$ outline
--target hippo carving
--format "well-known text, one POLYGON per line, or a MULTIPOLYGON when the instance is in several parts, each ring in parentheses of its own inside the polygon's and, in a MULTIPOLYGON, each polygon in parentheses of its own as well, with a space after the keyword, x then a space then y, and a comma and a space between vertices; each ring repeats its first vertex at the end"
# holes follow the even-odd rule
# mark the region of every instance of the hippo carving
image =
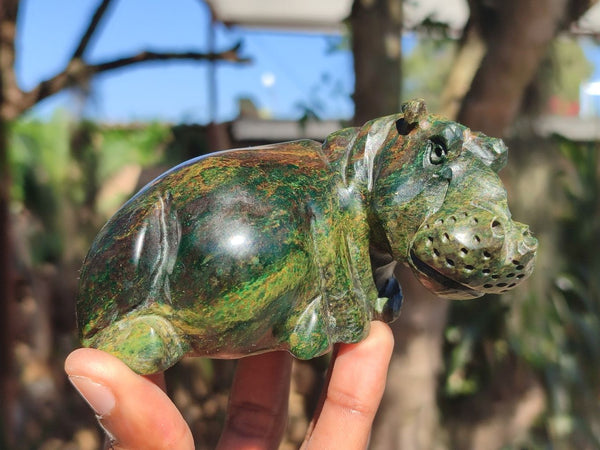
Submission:
POLYGON ((76 315, 83 345, 96 347, 116 355, 138 373, 147 374, 164 370, 186 355, 233 358, 284 348, 298 358, 309 359, 327 352, 335 342, 356 342, 367 336, 370 320, 392 321, 398 316, 403 295, 393 269, 396 264, 408 264, 421 282, 435 294, 453 299, 468 299, 513 288, 532 273, 537 243, 526 225, 512 221, 506 194, 497 173, 506 163, 507 149, 501 140, 470 131, 462 125, 427 113, 424 102, 416 100, 404 104, 400 113, 371 121, 360 128, 347 128, 329 135, 323 144, 308 140, 219 152, 190 160, 161 175, 129 200, 98 233, 82 267, 76 315))

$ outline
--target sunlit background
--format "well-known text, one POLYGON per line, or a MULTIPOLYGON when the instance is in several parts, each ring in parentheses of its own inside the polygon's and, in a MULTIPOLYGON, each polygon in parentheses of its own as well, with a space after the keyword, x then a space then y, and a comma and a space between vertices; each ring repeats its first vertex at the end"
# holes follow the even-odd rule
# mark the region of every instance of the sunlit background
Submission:
MULTIPOLYGON (((211 26, 214 31, 214 50, 224 49, 243 41, 241 53, 252 60, 248 65, 217 63, 217 121, 228 121, 238 116, 240 99, 251 99, 262 116, 283 119, 298 119, 308 107, 324 119, 350 119, 353 114, 352 96, 354 77, 347 29, 339 20, 349 15, 352 1, 348 0, 324 1, 313 14, 306 5, 304 17, 280 3, 268 19, 250 3, 245 11, 234 1, 213 2, 225 20, 236 19, 236 23, 228 26, 212 21, 209 6, 196 0, 181 0, 174 4, 158 1, 131 0, 112 4, 103 21, 101 31, 90 46, 89 60, 95 62, 147 49, 170 51, 196 50, 206 52, 210 50, 209 37, 211 26)), ((210 86, 207 63, 173 62, 131 68, 104 74, 93 80, 85 92, 64 92, 50 98, 34 108, 32 114, 46 119, 59 108, 107 123, 156 120, 178 123, 205 123, 211 120, 207 93, 210 86)), ((96 6, 94 2, 26 0, 20 19, 21 29, 16 75, 25 90, 61 69, 69 58, 76 40, 96 6)), ((407 74, 405 96, 432 93, 441 87, 443 66, 434 72, 418 59, 439 61, 450 66, 453 42, 447 42, 433 52, 430 40, 416 30, 425 19, 447 24, 450 37, 458 38, 468 18, 468 6, 464 0, 445 1, 425 0, 405 3, 405 21, 407 29, 403 37, 403 49, 407 74), (425 86, 427 76, 439 79, 440 86, 425 86)), ((549 112, 576 114, 580 103, 582 115, 599 115, 600 47, 593 37, 583 35, 573 45, 582 50, 584 57, 578 64, 589 64, 587 72, 567 64, 572 73, 564 76, 576 78, 581 90, 581 100, 564 86, 558 89, 549 106, 549 112)), ((598 27, 600 8, 596 7, 581 20, 584 27, 598 27)), ((572 52, 563 50, 565 59, 572 52)))

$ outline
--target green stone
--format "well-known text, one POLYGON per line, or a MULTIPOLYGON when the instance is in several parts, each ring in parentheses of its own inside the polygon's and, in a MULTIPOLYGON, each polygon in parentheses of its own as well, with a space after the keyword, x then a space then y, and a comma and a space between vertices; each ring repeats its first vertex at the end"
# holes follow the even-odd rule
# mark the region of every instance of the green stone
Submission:
POLYGON ((326 353, 335 342, 357 342, 367 336, 370 320, 393 321, 398 315, 403 294, 393 272, 397 264, 409 265, 422 283, 436 294, 454 299, 478 297, 486 293, 500 293, 515 286, 532 273, 537 243, 526 226, 512 221, 504 188, 497 174, 506 162, 507 150, 501 140, 476 133, 457 123, 427 113, 423 102, 416 100, 404 104, 401 113, 367 122, 362 128, 348 128, 332 134, 322 143, 306 140, 215 153, 188 161, 163 174, 130 199, 105 225, 93 243, 82 268, 77 306, 78 327, 83 345, 99 348, 114 354, 139 373, 146 374, 165 370, 185 355, 233 358, 275 350, 286 350, 304 360, 326 353))

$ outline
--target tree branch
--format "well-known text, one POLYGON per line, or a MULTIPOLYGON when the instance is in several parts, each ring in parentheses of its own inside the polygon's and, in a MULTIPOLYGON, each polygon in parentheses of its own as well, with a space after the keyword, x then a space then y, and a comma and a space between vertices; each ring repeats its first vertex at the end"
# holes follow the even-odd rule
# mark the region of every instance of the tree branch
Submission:
POLYGON ((79 59, 72 60, 63 71, 52 77, 41 82, 31 90, 22 94, 20 99, 11 110, 11 118, 16 118, 40 101, 65 89, 83 83, 98 74, 141 63, 164 61, 226 61, 240 63, 247 63, 251 59, 238 56, 241 42, 231 48, 222 52, 213 53, 185 52, 164 52, 144 51, 134 55, 94 64, 88 64, 79 59))
POLYGON ((100 4, 91 18, 86 30, 82 36, 77 47, 72 56, 71 59, 76 59, 81 58, 86 50, 91 39, 93 35, 96 30, 99 23, 112 0, 102 0, 100 4))
POLYGON ((178 60, 185 60, 196 61, 200 60, 215 61, 219 60, 242 63, 246 63, 250 61, 248 58, 240 58, 237 53, 241 44, 238 44, 230 49, 220 53, 204 53, 192 52, 170 53, 165 53, 149 51, 144 51, 129 57, 125 57, 114 60, 88 66, 92 74, 103 72, 143 62, 178 60))

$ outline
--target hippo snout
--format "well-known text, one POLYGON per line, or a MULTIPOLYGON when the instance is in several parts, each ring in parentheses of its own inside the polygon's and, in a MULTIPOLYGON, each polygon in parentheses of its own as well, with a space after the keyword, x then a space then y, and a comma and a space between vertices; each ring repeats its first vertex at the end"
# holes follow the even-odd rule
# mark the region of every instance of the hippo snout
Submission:
POLYGON ((440 296, 456 299, 475 298, 487 293, 501 293, 511 289, 528 277, 533 271, 537 242, 526 225, 512 221, 509 216, 500 214, 479 208, 469 210, 448 212, 435 214, 423 223, 415 235, 410 248, 409 263, 423 284, 440 296))

